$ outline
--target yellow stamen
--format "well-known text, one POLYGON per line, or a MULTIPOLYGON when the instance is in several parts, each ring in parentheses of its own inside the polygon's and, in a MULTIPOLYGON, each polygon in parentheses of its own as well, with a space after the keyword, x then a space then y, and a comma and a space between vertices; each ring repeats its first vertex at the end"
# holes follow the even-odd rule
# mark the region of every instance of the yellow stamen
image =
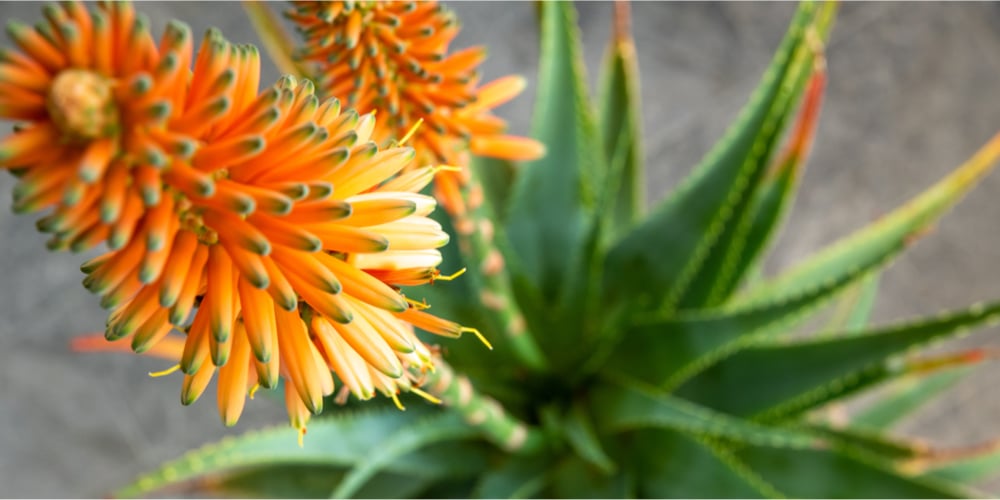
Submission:
POLYGON ((426 299, 423 301, 417 301, 413 299, 408 298, 404 298, 405 301, 410 304, 418 310, 422 310, 429 309, 430 305, 426 303, 426 299))
POLYGON ((467 268, 462 268, 454 273, 447 275, 441 275, 439 271, 437 276, 433 279, 436 281, 449 281, 453 280, 462 275, 466 272, 467 268))
POLYGON ((464 333, 465 332, 469 332, 475 334, 479 339, 489 350, 493 350, 493 346, 491 344, 480 331, 474 328, 466 327, 461 327, 460 332, 464 333))
POLYGON ((419 118, 417 122, 413 125, 400 141, 399 144, 401 146, 405 145, 408 140, 411 139, 418 129, 422 124, 424 120, 423 118, 419 118))
POLYGON ((248 392, 248 395, 249 399, 253 400, 256 392, 261 388, 259 387, 261 387, 259 383, 255 384, 254 384, 248 392))
POLYGON ((300 427, 297 429, 298 433, 297 440, 299 448, 304 448, 304 437, 306 433, 306 428, 304 427, 300 427))
POLYGON ((441 165, 433 167, 435 173, 440 171, 461 172, 462 170, 462 166, 441 165))
POLYGON ((148 373, 149 376, 155 378, 162 377, 170 374, 180 369, 180 364, 176 364, 171 367, 161 371, 151 372, 148 373))
POLYGON ((414 393, 428 401, 434 404, 441 404, 442 402, 441 400, 426 392, 419 389, 420 388, 412 387, 411 386, 410 391, 414 393))
POLYGON ((397 395, 398 394, 392 393, 391 397, 396 407, 401 411, 405 411, 405 408, 401 403, 397 395))

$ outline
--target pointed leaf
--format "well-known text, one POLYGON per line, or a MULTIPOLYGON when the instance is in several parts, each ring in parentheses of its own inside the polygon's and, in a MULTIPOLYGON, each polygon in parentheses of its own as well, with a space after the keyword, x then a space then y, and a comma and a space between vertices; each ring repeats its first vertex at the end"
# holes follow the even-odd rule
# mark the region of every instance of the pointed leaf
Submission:
POLYGON ((832 443, 834 448, 838 449, 849 448, 868 455, 881 457, 889 461, 912 458, 919 455, 924 450, 925 446, 916 443, 893 439, 881 433, 849 428, 836 428, 822 424, 806 424, 803 428, 826 438, 832 443))
POLYGON ((971 372, 971 368, 967 366, 959 366, 954 368, 929 374, 916 374, 896 380, 890 387, 890 391, 874 402, 851 417, 850 426, 856 428, 877 431, 884 431, 946 391, 971 372))
POLYGON ((596 433, 590 417, 587 413, 586 409, 579 405, 574 405, 566 417, 564 422, 563 431, 570 445, 580 458, 584 459, 608 474, 614 472, 616 466, 604 450, 596 433))
POLYGON ((600 386, 594 390, 593 407, 600 410, 595 417, 600 428, 615 432, 645 428, 663 428, 699 437, 708 437, 736 442, 805 449, 822 446, 822 442, 813 435, 802 431, 765 426, 729 416, 649 388, 627 382, 621 384, 600 386))
POLYGON ((957 456, 948 458, 940 457, 932 461, 923 462, 919 459, 906 466, 911 470, 919 470, 920 477, 954 482, 958 484, 968 484, 984 480, 994 476, 1000 472, 1000 440, 984 444, 979 450, 970 450, 971 452, 961 453, 957 456))
POLYGON ((778 116, 783 116, 787 103, 782 90, 789 74, 797 69, 794 63, 798 49, 805 50, 805 31, 815 17, 817 6, 812 3, 802 3, 797 11, 787 34, 757 89, 733 126, 677 190, 660 205, 649 217, 612 247, 605 260, 605 289, 609 300, 616 302, 638 300, 640 308, 675 307, 704 263, 710 250, 732 219, 732 215, 743 211, 752 193, 750 189, 762 174, 768 146, 781 130, 775 124, 778 116))
POLYGON ((627 469, 620 470, 615 474, 607 474, 579 457, 571 455, 555 464, 549 472, 552 491, 550 496, 558 498, 634 498, 634 478, 627 469))
POLYGON ((866 328, 874 308, 874 304, 877 296, 880 274, 873 272, 861 280, 844 293, 844 295, 834 308, 833 315, 826 325, 827 335, 852 335, 860 333, 866 328))
POLYGON ((630 438, 629 442, 633 444, 638 480, 636 498, 774 498, 782 496, 773 487, 739 461, 730 459, 732 454, 691 436, 663 429, 643 429, 630 438))
MULTIPOLYGON (((884 327, 854 336, 802 341, 782 345, 760 346, 745 350, 712 367, 677 390, 679 395, 723 412, 769 420, 788 417, 816 407, 831 400, 897 376, 926 368, 926 363, 897 362, 892 358, 920 346, 966 331, 971 327, 993 320, 1000 314, 1000 303, 993 303, 914 322, 884 327)), ((959 363, 968 362, 961 356, 955 359, 950 355, 943 361, 959 363)))
POLYGON ((535 498, 540 497, 539 493, 546 485, 546 470, 549 464, 548 459, 537 457, 509 457, 507 461, 498 467, 491 468, 488 474, 484 475, 474 490, 476 498, 535 498))
MULTIPOLYGON (((297 445, 297 430, 284 426, 248 433, 235 438, 228 438, 189 453, 179 459, 167 463, 116 493, 120 497, 140 496, 170 485, 203 476, 220 474, 247 467, 268 467, 286 465, 350 466, 365 458, 399 428, 411 422, 413 418, 430 412, 413 407, 406 412, 395 411, 361 412, 353 414, 341 413, 329 418, 319 418, 312 422, 302 448, 297 445)), ((464 453, 461 461, 455 463, 453 454, 447 455, 417 452, 387 465, 386 470, 395 473, 424 477, 446 474, 458 474, 463 466, 475 470, 484 465, 482 455, 464 453)))
MULTIPOLYGON (((201 485, 196 482, 193 491, 185 489, 183 497, 264 498, 328 498, 330 492, 345 474, 344 468, 310 465, 286 465, 273 467, 258 467, 243 469, 222 477, 204 481, 201 485)), ((358 498, 386 498, 393 497, 408 498, 413 497, 428 487, 430 482, 441 478, 425 478, 386 473, 369 482, 366 488, 358 492, 358 498)), ((453 481, 455 477, 449 477, 443 480, 453 481)))
MULTIPOLYGON (((713 306, 727 300, 749 272, 758 266, 793 203, 816 129, 826 80, 825 66, 820 65, 813 72, 804 92, 802 108, 785 153, 776 163, 772 171, 765 175, 756 191, 749 211, 741 220, 742 227, 724 234, 712 252, 699 278, 694 279, 694 288, 702 283, 700 296, 708 300, 701 305, 713 306)), ((698 294, 688 294, 693 298, 698 298, 698 294)))
POLYGON ((599 105, 599 118, 606 159, 610 168, 603 189, 605 193, 602 197, 605 201, 602 205, 607 216, 608 237, 614 237, 621 231, 631 227, 645 208, 645 178, 644 173, 640 108, 639 73, 634 43, 629 32, 629 4, 619 1, 615 6, 614 34, 609 43, 601 72, 601 86, 599 105))
POLYGON ((654 317, 645 319, 628 330, 614 352, 610 361, 611 369, 656 385, 673 388, 722 359, 778 333, 788 330, 791 325, 805 317, 863 273, 863 268, 854 275, 840 277, 840 281, 828 282, 789 300, 732 310, 683 313, 676 316, 654 317))
POLYGON ((558 300, 566 277, 589 257, 580 254, 581 243, 588 232, 590 215, 594 210, 594 186, 600 181, 596 176, 605 171, 599 138, 588 101, 574 7, 568 2, 546 2, 541 5, 541 47, 538 92, 536 99, 534 137, 546 145, 547 155, 542 159, 526 164, 515 181, 506 226, 510 244, 519 263, 514 282, 531 284, 548 304, 558 300))
POLYGON ((858 268, 870 268, 884 264, 899 253, 956 203, 986 175, 991 172, 1000 153, 1000 133, 989 141, 965 163, 949 175, 904 205, 870 225, 835 243, 773 279, 755 286, 744 294, 736 298, 735 303, 742 304, 772 300, 784 296, 794 295, 819 283, 838 279, 847 274, 854 274, 858 268))
POLYGON ((350 498, 370 479, 379 472, 409 454, 435 443, 468 439, 479 435, 478 430, 466 424, 457 413, 439 413, 400 428, 387 438, 383 444, 371 450, 359 460, 338 485, 331 497, 350 498))
POLYGON ((905 477, 886 466, 850 453, 816 450, 792 450, 763 447, 747 447, 735 452, 736 456, 767 481, 790 497, 809 498, 962 498, 966 493, 940 481, 905 477))

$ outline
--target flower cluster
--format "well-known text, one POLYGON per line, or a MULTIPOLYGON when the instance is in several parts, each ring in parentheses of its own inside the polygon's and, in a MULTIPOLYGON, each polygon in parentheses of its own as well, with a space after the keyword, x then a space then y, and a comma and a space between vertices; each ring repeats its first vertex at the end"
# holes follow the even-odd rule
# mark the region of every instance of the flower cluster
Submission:
POLYGON ((25 213, 52 209, 37 225, 53 235, 50 247, 84 250, 106 241, 110 251, 82 265, 85 286, 110 310, 105 337, 142 353, 182 342, 183 348, 172 350, 184 375, 181 401, 192 404, 217 372, 219 410, 227 426, 237 421, 249 390, 287 380, 286 400, 292 424, 303 431, 309 416, 322 410, 323 397, 335 393, 335 375, 342 385, 341 397, 371 398, 378 392, 395 399, 398 391, 415 390, 426 370, 433 369, 433 354, 414 334, 414 327, 453 338, 470 329, 434 316, 407 300, 398 289, 439 279, 440 248, 449 236, 428 215, 436 206, 435 199, 417 193, 439 172, 436 166, 418 164, 415 149, 397 145, 380 149, 375 116, 342 109, 337 99, 319 100, 311 83, 288 77, 259 92, 260 61, 255 47, 229 44, 217 31, 209 30, 195 55, 191 32, 181 23, 171 23, 157 43, 145 22, 128 3, 103 3, 91 12, 78 3, 46 7, 46 22, 35 28, 12 23, 8 33, 20 49, 0 55, 0 117, 17 121, 16 132, 0 144, 0 166, 19 174, 14 206, 25 213))
MULTIPOLYGON (((413 127, 423 124, 412 139, 424 162, 464 166, 468 163, 467 153, 517 160, 532 160, 544 155, 544 146, 531 139, 503 134, 507 124, 490 111, 521 93, 526 84, 521 77, 507 76, 482 85, 476 68, 486 57, 485 47, 472 47, 448 54, 449 45, 459 31, 458 21, 452 13, 436 2, 357 1, 335 2, 297 1, 286 14, 297 26, 304 39, 304 46, 297 57, 310 66, 324 95, 341 99, 361 112, 377 111, 390 117, 380 123, 373 135, 378 141, 399 137, 413 127)), ((441 174, 435 183, 437 197, 451 214, 462 214, 465 210, 460 191, 467 183, 468 172, 462 168, 441 174)))

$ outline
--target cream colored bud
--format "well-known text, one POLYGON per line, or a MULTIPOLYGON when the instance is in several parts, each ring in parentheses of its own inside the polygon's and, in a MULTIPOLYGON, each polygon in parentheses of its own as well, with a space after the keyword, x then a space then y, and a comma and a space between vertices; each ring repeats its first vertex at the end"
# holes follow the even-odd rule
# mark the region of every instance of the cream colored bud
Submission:
POLYGON ((47 100, 47 106, 51 119, 68 138, 79 140, 86 140, 109 136, 118 128, 119 118, 112 90, 112 83, 109 79, 88 70, 70 69, 61 72, 55 79, 50 89, 47 100))

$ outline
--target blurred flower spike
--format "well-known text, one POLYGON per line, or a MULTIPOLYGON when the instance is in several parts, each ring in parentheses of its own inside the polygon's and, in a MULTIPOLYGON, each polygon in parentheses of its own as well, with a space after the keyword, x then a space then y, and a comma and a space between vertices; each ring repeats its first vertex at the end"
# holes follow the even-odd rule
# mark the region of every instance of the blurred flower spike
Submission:
MULTIPOLYGON (((434 365, 431 350, 416 337, 413 326, 453 338, 472 330, 436 317, 407 301, 398 289, 439 279, 440 248, 450 237, 428 216, 437 205, 433 198, 419 194, 440 168, 417 164, 414 148, 379 148, 371 139, 377 127, 374 115, 342 110, 337 99, 319 100, 311 82, 288 77, 259 93, 260 60, 255 47, 229 44, 217 30, 208 30, 195 57, 188 27, 172 22, 158 45, 128 3, 101 4, 94 13, 73 2, 45 9, 49 23, 34 29, 12 24, 9 32, 22 51, 2 54, 2 116, 21 122, 20 131, 0 145, 4 166, 21 172, 16 204, 25 211, 55 208, 38 226, 55 234, 53 247, 88 248, 105 241, 112 250, 83 264, 84 283, 110 312, 104 337, 111 342, 129 342, 134 352, 175 353, 183 377, 182 403, 193 404, 218 372, 218 404, 224 423, 234 425, 243 410, 246 395, 258 386, 275 387, 280 378, 287 380, 286 402, 293 425, 303 431, 310 415, 322 411, 323 397, 335 393, 334 374, 343 383, 339 397, 370 398, 415 389, 434 365), (183 349, 157 349, 159 342, 176 344, 182 339, 183 349), (185 338, 170 336, 176 328, 185 338)), ((87 338, 76 345, 83 349, 115 349, 87 338)))
MULTIPOLYGON (((468 165, 468 153, 514 160, 534 160, 544 155, 544 145, 532 139, 504 134, 507 123, 490 112, 519 94, 526 87, 523 77, 507 76, 482 85, 477 68, 486 56, 486 48, 478 46, 449 53, 449 45, 459 31, 459 24, 452 12, 435 2, 326 2, 296 1, 286 14, 297 26, 305 42, 297 56, 315 76, 324 95, 340 98, 361 112, 377 111, 387 117, 372 133, 379 143, 404 136, 416 127, 412 142, 423 162, 463 166, 468 165)), ((468 171, 459 169, 442 173, 435 181, 436 196, 450 213, 461 215, 465 210, 460 191, 468 183, 468 171)))

